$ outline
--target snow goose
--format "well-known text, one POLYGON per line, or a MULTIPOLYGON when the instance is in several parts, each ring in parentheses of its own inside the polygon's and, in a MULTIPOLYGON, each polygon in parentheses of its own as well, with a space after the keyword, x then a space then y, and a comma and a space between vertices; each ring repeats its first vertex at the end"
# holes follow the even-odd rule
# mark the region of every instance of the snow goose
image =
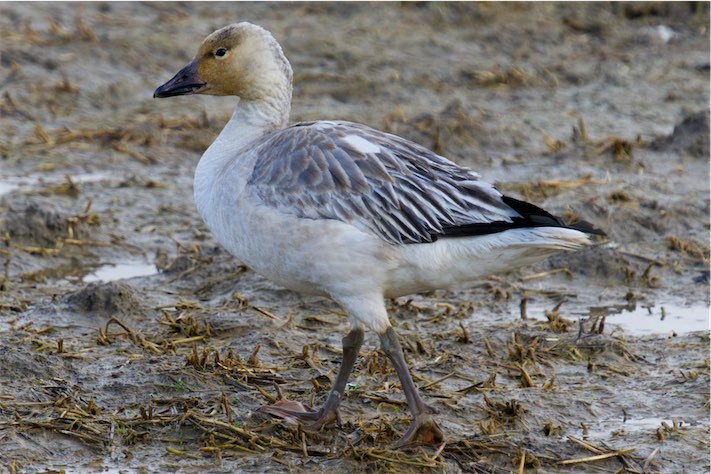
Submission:
POLYGON ((278 42, 267 30, 245 21, 216 30, 202 42, 194 59, 153 94, 159 98, 191 94, 237 96, 237 105, 229 122, 199 160, 194 179, 194 197, 198 211, 217 240, 234 256, 274 282, 299 292, 328 296, 341 305, 348 315, 352 330, 343 338, 343 361, 325 404, 318 411, 292 401, 268 407, 271 414, 300 421, 307 429, 318 430, 339 420, 339 405, 367 328, 379 334, 382 348, 395 368, 413 420, 396 446, 417 442, 440 442, 444 437, 434 418, 435 411, 423 401, 406 365, 401 346, 388 318, 384 298, 449 287, 536 262, 560 250, 575 250, 591 242, 587 234, 603 234, 585 221, 572 226, 534 205, 504 196, 472 170, 460 166, 415 143, 362 125, 343 121, 317 121, 287 126, 292 94, 292 70, 278 42))

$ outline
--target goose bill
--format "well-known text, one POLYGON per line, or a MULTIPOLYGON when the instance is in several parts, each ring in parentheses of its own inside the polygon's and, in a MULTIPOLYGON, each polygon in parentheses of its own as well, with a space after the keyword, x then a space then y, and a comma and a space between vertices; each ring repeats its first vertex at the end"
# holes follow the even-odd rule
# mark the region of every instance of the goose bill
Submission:
POLYGON ((204 91, 208 88, 208 84, 199 77, 197 69, 197 61, 194 60, 178 72, 175 76, 155 90, 153 98, 163 98, 184 95, 196 94, 204 91))

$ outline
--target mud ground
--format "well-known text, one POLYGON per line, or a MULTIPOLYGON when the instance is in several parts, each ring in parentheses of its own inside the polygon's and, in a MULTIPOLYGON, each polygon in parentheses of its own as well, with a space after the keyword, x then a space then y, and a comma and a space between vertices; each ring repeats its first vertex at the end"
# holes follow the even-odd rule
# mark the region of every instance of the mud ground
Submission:
POLYGON ((655 332, 655 318, 640 319, 645 334, 616 325, 616 316, 683 308, 709 318, 709 6, 689 3, 502 4, 36 3, 1 3, 0 8, 0 373, 0 466, 8 472, 530 472, 626 472, 705 473, 709 471, 709 332, 678 329, 655 332), (282 396, 317 405, 324 400, 340 359, 340 339, 348 328, 341 310, 327 300, 303 297, 270 284, 225 253, 200 222, 192 203, 191 178, 198 158, 231 114, 232 100, 202 96, 153 101, 152 91, 190 60, 200 40, 212 30, 238 20, 251 20, 273 31, 296 70, 292 121, 333 118, 356 121, 401 134, 475 169, 507 193, 530 200, 566 218, 582 217, 605 229, 609 238, 582 252, 558 255, 540 264, 463 289, 398 299, 388 304, 418 385, 439 413, 447 444, 396 451, 389 449, 409 420, 398 383, 371 334, 367 339, 342 407, 343 425, 317 434, 305 433, 256 411, 282 396), (110 264, 126 266, 126 278, 118 278, 110 264))

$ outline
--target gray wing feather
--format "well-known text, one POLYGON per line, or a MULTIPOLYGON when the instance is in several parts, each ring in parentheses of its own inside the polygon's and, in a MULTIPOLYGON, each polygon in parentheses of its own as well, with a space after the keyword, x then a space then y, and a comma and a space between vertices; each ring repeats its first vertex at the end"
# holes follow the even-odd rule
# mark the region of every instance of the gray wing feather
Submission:
POLYGON ((301 124, 276 132, 252 151, 258 155, 247 186, 261 204, 276 208, 281 212, 305 218, 337 219, 374 234, 386 241, 395 244, 432 242, 448 227, 499 221, 509 222, 520 215, 501 200, 501 194, 472 171, 461 167, 426 149, 407 140, 360 125, 346 122, 316 122, 301 124))

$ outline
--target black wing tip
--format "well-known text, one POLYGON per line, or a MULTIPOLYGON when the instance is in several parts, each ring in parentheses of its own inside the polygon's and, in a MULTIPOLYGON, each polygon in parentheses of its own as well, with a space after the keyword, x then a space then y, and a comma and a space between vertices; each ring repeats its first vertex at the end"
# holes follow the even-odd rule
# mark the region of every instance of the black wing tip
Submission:
POLYGON ((522 219, 533 227, 543 226, 548 225, 556 227, 565 226, 565 224, 560 218, 553 215, 547 211, 531 203, 513 198, 509 196, 503 195, 501 200, 508 206, 521 215, 522 219))
POLYGON ((522 217, 514 217, 511 222, 499 221, 484 223, 467 224, 454 227, 445 227, 439 236, 445 237, 458 237, 493 234, 516 228, 555 227, 573 229, 584 233, 593 235, 606 236, 605 232, 597 228, 592 224, 583 220, 568 225, 560 218, 533 204, 507 196, 502 196, 502 200, 522 217))
POLYGON ((582 220, 567 225, 562 219, 553 215, 541 208, 530 203, 513 198, 509 196, 502 196, 503 201, 522 216, 525 221, 529 223, 533 227, 539 227, 548 224, 554 227, 560 227, 567 228, 593 235, 606 236, 605 232, 595 227, 592 223, 582 220))

